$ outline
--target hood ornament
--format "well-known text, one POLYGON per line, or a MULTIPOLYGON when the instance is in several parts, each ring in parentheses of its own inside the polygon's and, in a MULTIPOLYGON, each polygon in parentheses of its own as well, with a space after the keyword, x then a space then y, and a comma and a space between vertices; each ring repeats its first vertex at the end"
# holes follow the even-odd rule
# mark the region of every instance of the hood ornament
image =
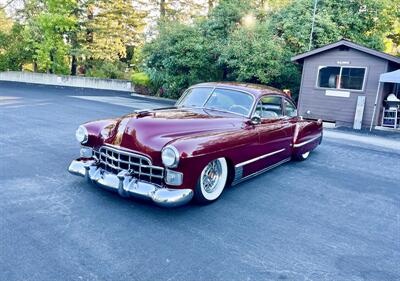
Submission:
POLYGON ((139 110, 136 110, 133 112, 137 114, 137 118, 149 115, 151 112, 151 110, 149 109, 143 109, 139 110))

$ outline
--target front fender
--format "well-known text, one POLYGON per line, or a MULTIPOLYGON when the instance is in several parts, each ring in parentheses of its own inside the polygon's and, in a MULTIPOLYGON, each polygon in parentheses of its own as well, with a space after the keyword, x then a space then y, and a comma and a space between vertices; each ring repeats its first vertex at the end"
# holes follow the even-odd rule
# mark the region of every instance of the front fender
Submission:
POLYGON ((114 119, 105 119, 103 120, 99 120, 86 123, 85 123, 81 126, 84 126, 87 130, 89 135, 87 143, 85 143, 85 146, 94 147, 98 147, 104 144, 104 139, 108 137, 108 135, 111 135, 113 130, 114 130, 116 122, 114 119))
POLYGON ((170 143, 171 145, 175 146, 180 153, 180 163, 176 169, 184 174, 184 182, 182 186, 194 189, 203 168, 211 161, 221 157, 226 158, 231 168, 236 164, 247 160, 256 156, 258 139, 258 134, 253 126, 245 128, 241 128, 237 130, 215 133, 192 137, 181 138, 170 143))

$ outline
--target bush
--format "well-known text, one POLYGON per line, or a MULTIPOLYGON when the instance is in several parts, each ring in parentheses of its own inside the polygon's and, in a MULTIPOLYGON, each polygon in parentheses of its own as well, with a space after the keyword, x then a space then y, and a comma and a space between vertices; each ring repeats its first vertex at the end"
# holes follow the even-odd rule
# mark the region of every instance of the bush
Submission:
POLYGON ((164 95, 168 97, 175 98, 179 97, 182 90, 193 84, 205 81, 217 80, 218 74, 215 60, 210 54, 209 45, 199 28, 176 23, 171 23, 162 27, 158 37, 150 43, 146 44, 143 50, 145 69, 150 75, 152 83, 160 84, 164 85, 163 89, 166 91, 164 95))
POLYGON ((144 72, 140 72, 132 74, 131 79, 132 83, 135 85, 147 87, 150 85, 150 79, 149 75, 148 75, 144 72))
POLYGON ((182 94, 183 90, 196 83, 212 81, 218 81, 226 79, 228 71, 225 64, 219 60, 222 51, 226 46, 227 38, 230 33, 237 25, 250 7, 250 0, 222 0, 219 5, 214 8, 208 19, 194 23, 193 25, 186 25, 175 22, 164 23, 161 27, 158 36, 151 42, 146 44, 142 51, 145 69, 150 76, 153 88, 152 92, 156 91, 166 97, 177 98, 182 94))
POLYGON ((93 63, 92 63, 90 68, 86 71, 86 76, 91 77, 101 78, 112 79, 125 79, 126 77, 125 71, 127 67, 128 66, 124 63, 120 62, 103 62, 97 61, 93 63))

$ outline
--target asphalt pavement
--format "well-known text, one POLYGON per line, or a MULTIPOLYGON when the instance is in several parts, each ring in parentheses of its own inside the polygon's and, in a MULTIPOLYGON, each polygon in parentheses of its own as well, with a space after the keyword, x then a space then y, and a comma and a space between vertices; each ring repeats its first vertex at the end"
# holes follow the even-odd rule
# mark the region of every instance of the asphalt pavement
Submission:
POLYGON ((220 200, 208 206, 189 205, 174 209, 164 209, 140 200, 124 199, 115 194, 98 188, 67 172, 70 161, 78 156, 79 146, 74 137, 75 129, 83 122, 122 115, 137 109, 167 106, 167 102, 136 97, 120 92, 89 90, 0 82, 0 281, 105 280, 181 280, 186 281, 305 280, 359 281, 363 280, 400 281, 400 151, 337 138, 326 138, 305 162, 290 162, 239 185, 226 190, 220 200))

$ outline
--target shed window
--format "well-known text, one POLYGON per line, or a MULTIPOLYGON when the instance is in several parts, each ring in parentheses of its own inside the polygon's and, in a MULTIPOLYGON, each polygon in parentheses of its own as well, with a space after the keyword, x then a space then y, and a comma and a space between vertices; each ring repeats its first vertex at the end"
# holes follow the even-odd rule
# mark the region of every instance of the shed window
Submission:
POLYGON ((325 67, 320 67, 319 72, 317 84, 319 87, 326 88, 340 89, 357 90, 362 90, 364 82, 365 74, 365 68, 345 67, 327 66, 325 67))
POLYGON ((342 68, 341 78, 341 82, 340 87, 343 89, 347 89, 362 90, 363 86, 365 72, 365 68, 342 68))

